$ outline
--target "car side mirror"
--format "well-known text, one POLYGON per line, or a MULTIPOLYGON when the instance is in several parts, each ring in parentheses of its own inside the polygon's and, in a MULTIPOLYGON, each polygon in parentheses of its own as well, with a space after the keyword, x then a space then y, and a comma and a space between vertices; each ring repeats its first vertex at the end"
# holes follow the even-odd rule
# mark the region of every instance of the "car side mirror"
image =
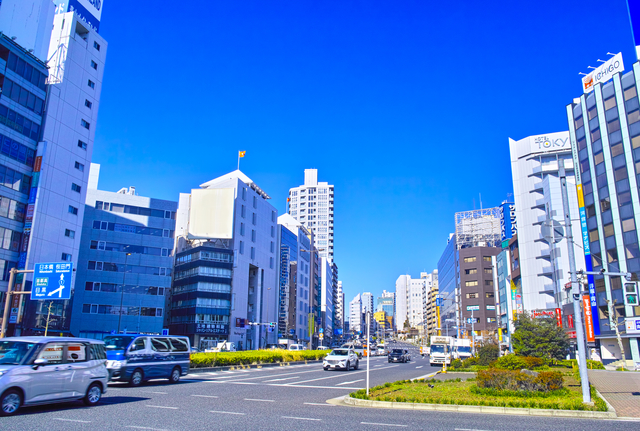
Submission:
POLYGON ((48 365, 49 361, 48 360, 43 358, 38 358, 40 359, 36 359, 33 363, 33 369, 36 370, 41 366, 48 365))

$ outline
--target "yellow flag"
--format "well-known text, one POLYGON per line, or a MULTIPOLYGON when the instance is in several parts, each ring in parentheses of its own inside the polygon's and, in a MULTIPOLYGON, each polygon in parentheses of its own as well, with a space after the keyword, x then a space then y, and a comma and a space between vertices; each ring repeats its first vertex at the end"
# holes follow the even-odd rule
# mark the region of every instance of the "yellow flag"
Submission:
POLYGON ((241 158, 245 156, 246 151, 239 151, 239 157, 241 158))

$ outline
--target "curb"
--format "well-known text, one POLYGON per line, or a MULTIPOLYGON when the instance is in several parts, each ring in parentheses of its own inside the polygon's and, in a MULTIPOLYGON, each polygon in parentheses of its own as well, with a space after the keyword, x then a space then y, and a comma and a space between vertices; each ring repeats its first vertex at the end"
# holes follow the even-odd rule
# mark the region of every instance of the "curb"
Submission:
POLYGON ((330 404, 362 407, 396 409, 469 413, 540 416, 567 417, 595 419, 618 419, 617 415, 615 411, 602 412, 571 410, 538 409, 532 408, 518 408, 491 406, 480 406, 437 404, 409 403, 381 401, 376 401, 356 399, 346 395, 347 396, 332 399, 327 401, 330 404))
POLYGON ((209 367, 195 368, 191 367, 189 370, 189 374, 220 371, 234 370, 251 369, 259 368, 278 367, 283 367, 295 365, 302 365, 309 364, 322 363, 322 360, 309 360, 307 361, 279 362, 273 363, 253 364, 245 365, 241 364, 229 366, 209 367))

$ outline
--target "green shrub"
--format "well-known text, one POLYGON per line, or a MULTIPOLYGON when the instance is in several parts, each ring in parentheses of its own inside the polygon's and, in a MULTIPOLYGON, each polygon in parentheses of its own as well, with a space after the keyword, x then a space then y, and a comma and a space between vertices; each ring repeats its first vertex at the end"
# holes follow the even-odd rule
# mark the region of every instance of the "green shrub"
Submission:
POLYGON ((605 368, 602 362, 593 360, 587 360, 587 368, 592 369, 597 369, 604 370, 605 368))
POLYGON ((499 352, 499 348, 496 344, 488 343, 478 348, 476 356, 477 356, 477 365, 484 365, 488 366, 498 358, 499 352))
POLYGON ((462 368, 470 368, 473 366, 478 364, 478 359, 475 357, 471 357, 462 361, 462 368))
POLYGON ((562 373, 555 371, 545 371, 541 372, 536 376, 531 376, 525 373, 510 370, 495 369, 482 370, 478 371, 477 376, 478 387, 483 388, 492 388, 500 390, 519 391, 528 391, 532 392, 536 391, 547 392, 563 389, 563 382, 562 373))
POLYGON ((462 360, 458 359, 456 359, 452 361, 450 367, 452 369, 458 369, 462 368, 463 363, 462 360))
POLYGON ((272 363, 311 360, 316 360, 324 358, 329 352, 325 350, 301 351, 292 351, 277 349, 275 350, 261 350, 234 352, 224 352, 196 353, 191 355, 191 367, 195 368, 199 368, 219 366, 242 365, 272 363))
POLYGON ((525 369, 526 368, 531 370, 540 368, 546 366, 546 361, 544 358, 534 357, 525 357, 521 359, 525 360, 526 365, 525 369))
POLYGON ((527 367, 527 363, 524 358, 517 356, 514 354, 510 354, 499 358, 491 364, 495 368, 507 370, 520 370, 527 367))

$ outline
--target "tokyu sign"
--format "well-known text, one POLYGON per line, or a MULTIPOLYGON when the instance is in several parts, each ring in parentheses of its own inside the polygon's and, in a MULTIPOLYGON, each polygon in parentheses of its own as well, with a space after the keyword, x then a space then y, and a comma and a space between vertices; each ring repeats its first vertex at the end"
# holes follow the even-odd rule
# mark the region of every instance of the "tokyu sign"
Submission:
POLYGON ((582 78, 583 93, 587 93, 592 92, 596 84, 605 82, 612 78, 614 74, 624 71, 624 66, 621 52, 620 52, 587 75, 582 78))

